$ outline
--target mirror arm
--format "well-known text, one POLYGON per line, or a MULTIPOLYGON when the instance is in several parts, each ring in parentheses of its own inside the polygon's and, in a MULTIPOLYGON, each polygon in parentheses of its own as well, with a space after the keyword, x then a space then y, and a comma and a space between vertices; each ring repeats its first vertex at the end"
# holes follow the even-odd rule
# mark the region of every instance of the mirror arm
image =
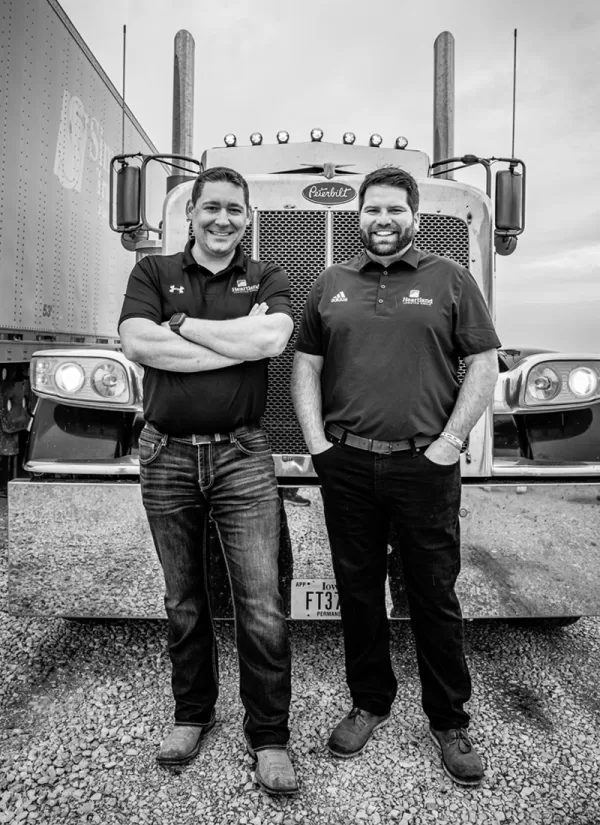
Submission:
POLYGON ((190 179, 194 179, 201 170, 201 164, 198 160, 179 154, 162 154, 160 155, 151 155, 144 158, 141 168, 141 214, 142 226, 150 232, 154 232, 162 237, 162 229, 159 227, 154 227, 149 224, 146 213, 146 171, 148 163, 152 161, 156 161, 160 162, 165 161, 168 166, 181 169, 182 167, 171 163, 172 160, 195 164, 198 168, 197 172, 191 175, 190 179))
POLYGON ((460 163, 461 165, 432 174, 431 176, 434 177, 478 164, 483 165, 486 171, 486 194, 491 198, 492 191, 491 168, 491 161, 485 158, 481 158, 471 154, 468 154, 460 157, 454 157, 434 162, 430 165, 430 169, 434 169, 440 166, 445 166, 451 163, 460 163))

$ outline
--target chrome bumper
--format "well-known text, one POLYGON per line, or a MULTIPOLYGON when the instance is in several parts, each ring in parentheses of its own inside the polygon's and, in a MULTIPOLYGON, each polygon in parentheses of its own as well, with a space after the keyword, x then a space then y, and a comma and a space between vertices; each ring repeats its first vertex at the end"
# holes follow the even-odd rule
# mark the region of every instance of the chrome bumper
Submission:
MULTIPOLYGON (((9 483, 9 611, 15 614, 41 616, 164 618, 162 576, 141 503, 139 485, 132 481, 18 481, 9 483)), ((464 487, 461 511, 462 543, 462 571, 457 588, 466 618, 537 616, 600 615, 600 484, 595 484, 522 486, 507 484, 464 487)), ((333 579, 319 487, 301 488, 301 493, 312 501, 309 507, 295 507, 285 502, 284 541, 289 533, 293 559, 288 552, 282 577, 288 614, 291 580, 333 579)), ((388 595, 390 616, 400 618, 408 616, 397 549, 393 544, 389 557, 388 595)), ((216 617, 231 616, 226 576, 216 563, 211 584, 218 597, 213 607, 216 617)))

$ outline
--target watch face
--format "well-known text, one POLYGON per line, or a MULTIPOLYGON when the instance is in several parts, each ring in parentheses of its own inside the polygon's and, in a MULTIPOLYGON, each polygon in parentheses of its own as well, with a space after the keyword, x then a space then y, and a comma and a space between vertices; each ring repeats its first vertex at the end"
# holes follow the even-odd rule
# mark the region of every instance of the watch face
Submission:
POLYGON ((178 334, 180 334, 179 330, 184 321, 187 317, 185 313, 175 313, 169 320, 169 325, 170 329, 178 334))

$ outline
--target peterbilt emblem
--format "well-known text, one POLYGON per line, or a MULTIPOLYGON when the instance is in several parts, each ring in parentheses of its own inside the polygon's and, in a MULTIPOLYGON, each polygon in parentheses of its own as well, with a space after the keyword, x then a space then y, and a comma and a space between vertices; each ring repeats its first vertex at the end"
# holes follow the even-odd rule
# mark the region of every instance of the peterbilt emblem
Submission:
POLYGON ((337 182, 329 184, 310 184, 303 189, 302 194, 304 198, 313 203, 325 205, 335 205, 347 203, 356 198, 357 194, 356 190, 351 186, 337 182))

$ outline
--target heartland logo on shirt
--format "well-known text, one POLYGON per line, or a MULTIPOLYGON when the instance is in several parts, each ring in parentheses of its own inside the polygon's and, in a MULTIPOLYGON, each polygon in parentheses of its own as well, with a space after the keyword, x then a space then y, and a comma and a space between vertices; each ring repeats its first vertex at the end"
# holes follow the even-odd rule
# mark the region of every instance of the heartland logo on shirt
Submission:
POLYGON ((246 279, 242 278, 238 278, 236 287, 232 287, 232 292, 235 294, 246 294, 258 291, 259 287, 259 284, 248 284, 246 279))
POLYGON ((347 302, 348 300, 343 291, 341 291, 335 295, 331 300, 331 302, 347 302))
POLYGON ((414 304, 430 306, 433 304, 433 300, 429 298, 420 298, 420 290, 416 289, 409 290, 409 296, 403 296, 403 304, 414 304))

